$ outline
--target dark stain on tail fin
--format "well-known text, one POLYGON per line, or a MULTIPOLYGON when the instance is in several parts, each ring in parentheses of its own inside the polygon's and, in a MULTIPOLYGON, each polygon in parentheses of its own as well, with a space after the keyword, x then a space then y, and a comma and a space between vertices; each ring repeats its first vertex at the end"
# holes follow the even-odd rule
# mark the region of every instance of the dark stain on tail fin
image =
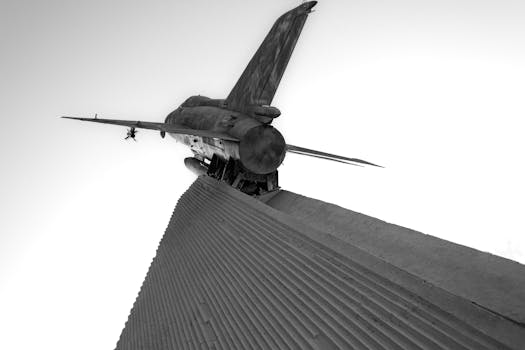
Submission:
POLYGON ((229 109, 241 112, 246 112, 251 106, 270 105, 292 53, 307 17, 316 1, 309 1, 287 12, 277 19, 270 31, 242 74, 226 100, 229 109))

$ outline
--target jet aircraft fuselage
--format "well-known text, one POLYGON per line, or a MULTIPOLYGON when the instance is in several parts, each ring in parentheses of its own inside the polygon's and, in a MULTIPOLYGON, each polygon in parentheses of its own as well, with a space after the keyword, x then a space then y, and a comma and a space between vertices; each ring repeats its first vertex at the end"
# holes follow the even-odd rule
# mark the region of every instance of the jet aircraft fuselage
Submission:
POLYGON ((92 118, 65 117, 65 118, 130 127, 127 138, 135 139, 136 127, 160 131, 162 137, 168 134, 189 147, 195 156, 184 159, 185 165, 197 174, 211 176, 251 195, 260 195, 278 188, 277 170, 288 152, 357 165, 362 164, 375 165, 359 159, 345 157, 287 144, 279 131, 271 125, 273 119, 281 115, 278 108, 270 106, 308 15, 317 1, 308 1, 287 12, 278 18, 230 92, 226 99, 213 99, 202 96, 192 96, 166 117, 164 123, 156 122, 92 118))
POLYGON ((207 159, 211 161, 215 154, 224 160, 232 159, 239 160, 243 167, 256 174, 268 174, 276 171, 286 155, 286 144, 284 138, 278 130, 269 124, 272 120, 280 114, 277 108, 268 106, 261 106, 251 109, 251 115, 227 109, 226 100, 220 99, 212 99, 202 96, 193 96, 188 99, 178 108, 166 117, 165 123, 186 127, 190 129, 206 130, 211 132, 227 134, 239 141, 225 140, 203 136, 186 135, 177 133, 169 133, 172 137, 190 147, 197 158, 203 161, 207 159))

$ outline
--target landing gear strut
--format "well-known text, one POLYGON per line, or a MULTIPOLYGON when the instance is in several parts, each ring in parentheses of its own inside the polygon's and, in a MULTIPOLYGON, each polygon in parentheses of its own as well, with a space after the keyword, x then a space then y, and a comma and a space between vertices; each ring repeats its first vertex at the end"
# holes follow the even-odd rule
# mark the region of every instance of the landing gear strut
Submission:
POLYGON ((232 159, 231 157, 227 162, 216 155, 214 155, 208 167, 207 175, 216 179, 227 183, 233 187, 249 195, 258 196, 279 189, 278 182, 278 172, 276 171, 269 174, 255 174, 248 171, 243 167, 239 160, 232 159))

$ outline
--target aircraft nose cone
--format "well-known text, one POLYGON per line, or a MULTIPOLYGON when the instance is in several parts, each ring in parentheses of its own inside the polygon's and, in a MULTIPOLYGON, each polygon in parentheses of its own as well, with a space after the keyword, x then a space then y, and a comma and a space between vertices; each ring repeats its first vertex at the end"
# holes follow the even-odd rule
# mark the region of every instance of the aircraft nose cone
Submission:
POLYGON ((242 138, 240 142, 239 149, 240 160, 244 167, 256 174, 267 174, 276 170, 284 159, 286 152, 286 144, 284 139, 280 132, 272 126, 266 125, 260 125, 249 130, 242 138))

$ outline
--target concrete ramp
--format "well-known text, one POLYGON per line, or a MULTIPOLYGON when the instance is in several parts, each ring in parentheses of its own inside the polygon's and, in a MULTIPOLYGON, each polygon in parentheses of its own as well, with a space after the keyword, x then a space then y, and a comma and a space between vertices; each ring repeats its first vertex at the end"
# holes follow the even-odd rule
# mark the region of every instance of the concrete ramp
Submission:
MULTIPOLYGON (((467 293, 460 295, 402 266, 403 257, 386 259, 354 236, 341 233, 341 224, 327 229, 322 219, 313 220, 321 202, 286 192, 279 193, 266 203, 248 196, 210 178, 200 177, 180 199, 117 345, 117 349, 403 349, 524 349, 525 329, 519 321, 470 300, 467 293), (309 219, 302 215, 312 209, 309 219)), ((343 222, 345 209, 334 207, 321 217, 337 212, 343 222)), ((523 266, 518 264, 513 273, 525 272, 523 266)), ((513 280, 513 276, 500 276, 502 280, 513 280)), ((348 211, 357 218, 366 216, 348 211)), ((494 295, 497 286, 488 286, 494 295)), ((499 297, 506 292, 501 287, 499 297)), ((433 264, 441 263, 437 257, 433 264)))

